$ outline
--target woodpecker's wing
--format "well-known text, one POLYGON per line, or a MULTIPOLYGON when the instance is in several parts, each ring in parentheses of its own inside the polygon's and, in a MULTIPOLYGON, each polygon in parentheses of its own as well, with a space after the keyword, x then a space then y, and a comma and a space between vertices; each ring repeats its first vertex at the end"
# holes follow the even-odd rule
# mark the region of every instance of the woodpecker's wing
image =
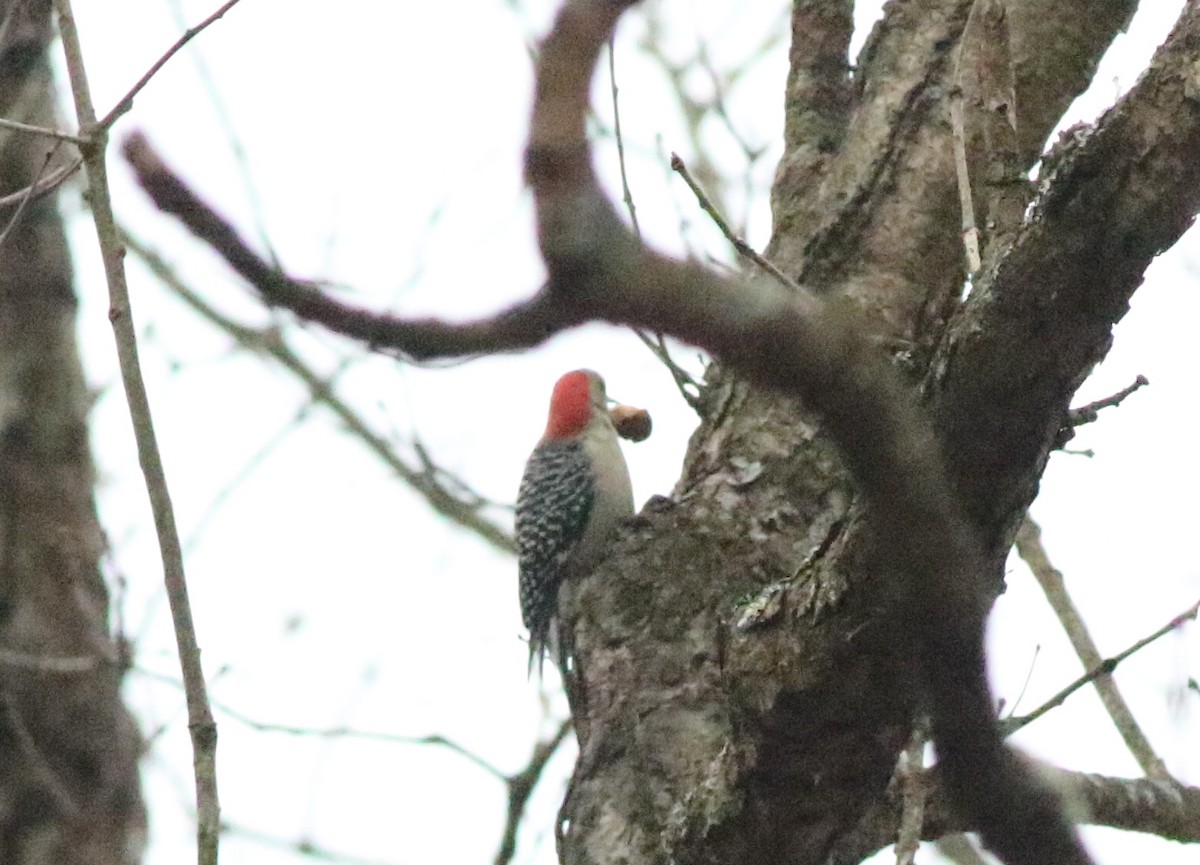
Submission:
POLYGON ((556 611, 558 587, 569 559, 584 533, 593 505, 595 493, 590 462, 580 441, 544 443, 537 448, 527 464, 518 494, 516 528, 518 546, 520 597, 523 620, 530 633, 531 650, 540 650, 548 636, 550 623, 556 611))

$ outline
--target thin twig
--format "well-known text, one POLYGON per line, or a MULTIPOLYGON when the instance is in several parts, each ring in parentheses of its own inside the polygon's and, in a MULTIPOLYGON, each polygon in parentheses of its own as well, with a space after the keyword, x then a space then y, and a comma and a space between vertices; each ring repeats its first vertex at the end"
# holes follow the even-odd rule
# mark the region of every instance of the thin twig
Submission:
MULTIPOLYGON (((609 38, 608 54, 614 129, 623 194, 623 200, 629 214, 634 234, 640 242, 642 238, 635 205, 628 179, 623 136, 621 125, 615 63, 615 34, 609 38)), ((684 400, 695 410, 699 409, 699 393, 702 387, 671 358, 661 334, 653 338, 642 329, 633 328, 634 332, 645 346, 666 366, 684 400)))
MULTIPOLYGON (((753 167, 769 150, 764 146, 752 146, 736 127, 726 105, 725 96, 754 66, 754 59, 767 55, 789 35, 788 10, 781 7, 777 20, 765 26, 763 40, 745 52, 746 62, 719 74, 712 62, 708 43, 698 38, 695 54, 678 61, 671 60, 663 46, 667 29, 658 6, 651 5, 643 11, 644 30, 639 45, 641 52, 656 62, 667 77, 697 163, 694 167, 694 176, 723 187, 722 175, 709 156, 711 150, 705 137, 706 120, 715 114, 742 152, 746 162, 743 168, 728 175, 744 177, 744 191, 748 199, 756 193, 753 167), (706 101, 691 97, 690 79, 699 65, 709 74, 714 96, 706 101)), ((708 192, 718 210, 725 210, 723 191, 719 187, 714 195, 711 186, 708 192)))
POLYGON ((200 865, 217 865, 219 838, 219 803, 216 779, 216 727, 210 710, 188 595, 179 538, 139 360, 130 300, 123 263, 124 250, 114 218, 106 171, 106 130, 98 126, 70 0, 54 0, 79 126, 91 141, 82 147, 91 206, 109 291, 110 311, 119 364, 142 470, 154 517, 184 682, 193 754, 197 807, 197 860, 200 865))
MULTIPOLYGON (((246 727, 260 732, 273 733, 299 737, 322 738, 342 738, 412 746, 430 745, 445 748, 472 763, 489 775, 506 783, 510 780, 500 769, 475 753, 442 735, 408 736, 384 732, 355 729, 343 725, 321 728, 258 721, 214 698, 211 703, 214 709, 246 727)), ((183 689, 182 683, 174 677, 141 667, 132 667, 133 671, 146 678, 183 689)))
POLYGON ((956 168, 963 211, 967 256, 972 274, 991 269, 1014 241, 1023 222, 1029 191, 1017 138, 1018 110, 1010 30, 1005 0, 974 0, 955 51, 951 110, 956 168), (973 187, 967 173, 967 147, 974 177, 973 187), (982 216, 972 211, 972 195, 982 216))
MULTIPOLYGON (((1067 590, 1062 573, 1053 567, 1041 539, 1041 529, 1028 514, 1017 533, 1016 549, 1037 580, 1064 629, 1085 669, 1102 669, 1105 661, 1067 590)), ((1130 751, 1149 778, 1169 779, 1170 775, 1161 759, 1156 753, 1138 723, 1110 673, 1102 672, 1095 677, 1093 683, 1106 710, 1130 751)))
POLYGON ((0 208, 6 208, 14 205, 18 206, 27 199, 34 199, 39 198, 56 189, 83 165, 82 157, 75 159, 68 165, 56 169, 37 182, 0 198, 0 208))
POLYGON ((760 254, 743 239, 735 233, 700 185, 692 176, 682 158, 673 152, 671 156, 671 168, 680 175, 696 197, 698 203, 740 255, 750 260, 785 286, 799 293, 803 292, 801 286, 785 274, 774 264, 760 254))
POLYGON ((1097 421, 1099 411, 1105 408, 1119 406, 1128 396, 1150 383, 1144 375, 1139 374, 1132 384, 1112 395, 1068 412, 1067 425, 1073 427, 1097 421))
POLYGON ((307 838, 291 839, 282 838, 257 830, 235 824, 223 823, 221 827, 223 834, 228 834, 263 846, 286 851, 312 860, 333 863, 337 865, 394 865, 390 861, 358 856, 329 848, 307 838))
POLYGON ((54 139, 60 141, 70 142, 82 146, 88 142, 84 139, 77 135, 50 128, 28 124, 5 118, 0 118, 0 128, 8 129, 19 132, 37 135, 54 139))
POLYGON ((641 233, 634 201, 628 181, 623 138, 619 110, 618 88, 615 67, 615 34, 609 38, 608 47, 608 52, 610 83, 614 123, 614 130, 618 155, 623 194, 623 200, 629 213, 633 230, 636 236, 641 240, 641 233))
MULTIPOLYGON (((268 231, 261 197, 243 140, 237 129, 225 99, 202 52, 198 48, 189 53, 199 80, 204 88, 220 126, 225 134, 235 167, 239 174, 259 240, 260 245, 278 266, 278 258, 268 231)), ((188 18, 183 7, 183 0, 173 0, 170 4, 177 25, 186 31, 188 18)))
POLYGON ((506 823, 502 836, 500 847, 495 860, 495 865, 508 865, 514 856, 516 845, 516 836, 529 799, 547 764, 573 727, 570 718, 564 719, 553 736, 537 743, 529 762, 523 770, 507 779, 509 797, 506 823))
MULTIPOLYGON (((1033 654, 1024 680, 1021 687, 1011 705, 1007 706, 1009 716, 1015 715, 1017 709, 1026 695, 1028 688, 1031 683, 1032 679, 1041 650, 1041 644, 1034 646, 1033 654)), ((1002 711, 1006 708, 1003 698, 1002 697, 998 708, 1002 711)))
POLYGON ((679 393, 686 403, 694 410, 699 412, 701 403, 700 395, 704 386, 699 382, 684 369, 674 362, 667 348, 662 334, 655 334, 653 339, 643 331, 635 328, 634 331, 641 340, 656 356, 666 367, 674 382, 679 393))
POLYGON ((1057 693, 1037 709, 1027 715, 1005 721, 1003 727, 1006 735, 1011 735, 1060 705, 1072 694, 1104 674, 1111 674, 1119 664, 1146 646, 1181 626, 1186 621, 1195 620, 1200 612, 1200 600, 1182 613, 1175 617, 1162 627, 1115 656, 1103 661, 1057 693))
POLYGON ((221 488, 209 501, 206 508, 195 520, 187 537, 181 541, 185 557, 189 557, 196 551, 213 521, 232 497, 254 474, 274 451, 282 445, 295 431, 313 404, 311 400, 306 402, 284 424, 243 463, 237 471, 231 473, 221 488))
MULTIPOLYGON (((548 739, 538 742, 527 766, 515 775, 506 775, 494 765, 465 747, 439 733, 418 737, 355 729, 343 726, 324 728, 315 728, 258 721, 218 701, 212 701, 216 709, 241 724, 257 731, 302 737, 355 739, 393 744, 442 747, 465 759, 491 776, 505 783, 509 797, 508 817, 496 861, 498 865, 509 862, 515 849, 516 834, 529 797, 550 758, 565 739, 572 725, 569 719, 563 721, 554 735, 548 739)), ((135 668, 139 674, 180 687, 178 680, 148 670, 135 668)))
POLYGON ((199 24, 187 30, 146 72, 96 126, 96 131, 108 130, 116 120, 131 109, 136 96, 149 82, 160 69, 186 44, 230 10, 240 0, 228 0, 220 8, 199 24))
POLYGON ((498 550, 511 554, 517 549, 511 531, 481 513, 481 507, 491 504, 473 492, 473 501, 467 501, 447 488, 438 475, 447 478, 461 491, 471 490, 466 483, 440 469, 437 474, 414 467, 401 458, 392 444, 372 429, 364 418, 339 395, 332 379, 320 375, 292 349, 276 329, 258 330, 235 321, 216 309, 185 283, 162 257, 126 232, 121 235, 127 246, 172 291, 205 319, 221 329, 247 350, 266 354, 299 379, 309 391, 312 401, 328 408, 346 428, 403 481, 423 497, 436 512, 474 533, 498 550))
POLYGON ((354 739, 392 744, 441 747, 465 759, 492 777, 507 781, 507 777, 495 766, 475 753, 442 735, 436 734, 421 736, 405 736, 383 732, 359 730, 343 726, 316 728, 256 721, 225 705, 214 702, 214 706, 223 714, 250 728, 260 732, 275 733, 298 737, 354 739))
POLYGON ((18 223, 26 207, 34 198, 37 187, 60 145, 56 144, 47 154, 42 164, 39 168, 30 184, 23 190, 24 194, 17 206, 10 220, 0 235, 0 246, 1 248, 13 229, 18 223))
POLYGON ((423 474, 433 482, 443 485, 447 492, 459 498, 463 505, 471 509, 487 507, 502 509, 511 512, 515 511, 515 505, 490 499, 472 488, 461 478, 446 469, 435 461, 423 440, 414 432, 409 442, 421 465, 423 474))
MULTIPOLYGON (((719 73, 711 58, 708 41, 700 40, 697 46, 695 61, 706 72, 713 89, 713 99, 710 108, 722 122, 729 134, 737 144, 751 166, 768 150, 765 145, 752 146, 736 127, 729 113, 726 102, 726 93, 750 67, 750 62, 732 70, 724 77, 719 73)), ((780 42, 788 31, 784 25, 768 29, 764 44, 751 53, 745 55, 750 58, 760 58, 776 43, 780 42)), ((687 87, 679 87, 683 92, 687 92, 687 87)), ((781 16, 787 13, 781 9, 781 16)), ((685 71, 690 68, 690 63, 685 71)))

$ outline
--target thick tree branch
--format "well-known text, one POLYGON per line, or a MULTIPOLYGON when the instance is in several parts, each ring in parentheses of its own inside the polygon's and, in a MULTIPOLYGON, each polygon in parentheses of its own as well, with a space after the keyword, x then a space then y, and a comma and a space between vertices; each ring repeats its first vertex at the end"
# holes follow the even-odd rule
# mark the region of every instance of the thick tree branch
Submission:
POLYGON ((853 0, 797 0, 792 4, 791 39, 784 108, 784 154, 777 170, 777 179, 772 190, 772 208, 778 220, 796 200, 810 197, 810 190, 816 188, 827 163, 843 142, 855 97, 850 71, 848 51, 853 28, 853 0))
POLYGON ((1111 345, 1111 328, 1123 315, 1151 260, 1181 237, 1200 208, 1200 100, 1196 96, 1194 61, 1200 50, 1200 3, 1193 0, 1137 85, 1063 156, 1011 250, 975 289, 934 359, 928 390, 944 450, 973 523, 990 529, 986 543, 997 557, 1007 551, 1067 414, 1072 394, 1111 345))
MULTIPOLYGON (((853 108, 840 146, 822 164, 816 176, 778 177, 773 202, 775 234, 765 254, 799 281, 819 289, 833 288, 877 313, 889 336, 919 341, 923 350, 940 335, 944 323, 959 302, 963 275, 958 203, 947 119, 952 89, 952 53, 974 0, 931 0, 920 3, 890 3, 856 61, 853 108)), ((1133 0, 1065 0, 1006 0, 1015 77, 1021 173, 1036 161, 1044 141, 1064 109, 1088 84, 1097 62, 1137 5, 1133 0)), ((807 165, 805 153, 787 140, 780 166, 807 165)))
POLYGON ((1085 814, 1081 822, 1156 835, 1165 839, 1183 842, 1200 843, 1200 788, 1185 786, 1171 780, 1110 778, 1090 773, 1069 772, 1050 766, 1042 766, 1041 770, 1071 801, 1084 803, 1085 814))
MULTIPOLYGON (((1108 827, 1151 834, 1174 841, 1200 843, 1200 788, 1185 786, 1169 780, 1131 779, 1062 770, 1040 762, 1035 769, 1069 799, 1082 824, 1108 827)), ((851 865, 896 842, 904 805, 902 793, 897 790, 889 793, 883 804, 863 821, 855 832, 830 860, 831 865, 851 865)), ((977 827, 957 814, 948 799, 944 777, 937 766, 922 775, 928 794, 922 838, 930 842, 953 833, 974 831, 977 827)))
POLYGON ((1099 62, 1117 35, 1125 31, 1139 4, 1137 0, 1003 0, 1012 40, 1011 46, 1016 75, 1017 127, 1022 165, 1029 168, 1041 155, 1046 139, 1072 101, 1087 89, 1092 82, 1099 62))
POLYGON ((585 320, 544 292, 496 317, 466 325, 454 325, 431 319, 413 320, 378 314, 337 301, 304 282, 287 277, 251 250, 232 226, 188 188, 164 162, 142 135, 133 135, 123 144, 123 152, 138 175, 138 180, 160 209, 179 218, 197 237, 218 252, 234 270, 252 285, 269 304, 286 308, 302 318, 322 325, 333 331, 360 340, 372 347, 394 349, 407 357, 419 359, 511 351, 536 345, 559 331, 585 320))

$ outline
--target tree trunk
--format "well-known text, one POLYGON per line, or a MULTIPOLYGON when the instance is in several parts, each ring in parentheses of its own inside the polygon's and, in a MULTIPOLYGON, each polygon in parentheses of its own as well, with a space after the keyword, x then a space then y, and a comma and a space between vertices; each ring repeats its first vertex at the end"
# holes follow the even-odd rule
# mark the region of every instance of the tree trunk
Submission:
MULTIPOLYGON (((94 477, 86 421, 90 401, 75 344, 74 319, 77 305, 62 220, 52 196, 28 201, 0 247, 0 743, 0 860, 8 865, 125 865, 139 861, 146 827, 137 771, 142 738, 119 698, 124 660, 108 629, 108 594, 98 566, 106 544, 92 502, 94 477)), ((47 49, 52 37, 49 2, 14 2, 3 3, 3 41, 0 45, 0 109, 4 117, 44 127, 58 126, 47 49)), ((67 160, 61 147, 47 163, 53 140, 0 129, 0 189, 5 195, 22 189, 67 160)), ((16 206, 7 206, 2 216, 5 226, 12 220, 16 206)))
MULTIPOLYGON (((1006 554, 1065 421, 1072 393, 1108 349, 1111 331, 1154 253, 1146 247, 1176 239, 1199 204, 1193 191, 1155 207, 1144 196, 1200 179, 1183 151, 1163 157, 1157 186, 1129 184, 1085 165, 1067 179, 1062 207, 1049 207, 1033 227, 1020 225, 1031 192, 1024 178, 1058 116, 1089 81, 1099 58, 1137 6, 1131 2, 1012 2, 938 2, 889 4, 852 73, 846 61, 852 2, 796 0, 786 104, 785 149, 772 195, 776 229, 766 255, 805 287, 855 306, 929 410, 964 513, 986 545, 991 587, 1000 590, 1006 554), (951 131, 951 102, 961 91, 966 110, 966 151, 986 264, 965 304, 961 216, 951 131), (1019 226, 1024 246, 1008 244, 1019 226)), ((670 498, 652 501, 603 567, 564 596, 564 615, 575 624, 580 756, 561 816, 560 852, 565 863, 855 862, 887 840, 866 843, 857 830, 888 805, 886 788, 916 712, 906 621, 896 619, 894 580, 871 557, 871 522, 817 417, 792 401, 753 387, 714 365, 681 481, 670 498)), ((1129 102, 1108 117, 1115 149, 1100 157, 1145 170, 1143 130, 1171 126, 1170 112, 1186 102, 1184 55, 1195 50, 1200 14, 1192 3, 1172 38, 1179 56, 1164 51, 1129 102)))

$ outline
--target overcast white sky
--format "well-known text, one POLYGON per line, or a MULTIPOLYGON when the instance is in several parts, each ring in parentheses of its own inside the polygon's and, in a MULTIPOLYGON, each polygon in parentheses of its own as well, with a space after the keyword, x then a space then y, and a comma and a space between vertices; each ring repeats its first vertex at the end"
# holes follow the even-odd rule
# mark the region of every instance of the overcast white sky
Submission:
MULTIPOLYGON (((133 298, 156 421, 185 545, 195 618, 214 701, 264 723, 448 736, 508 773, 520 769, 546 723, 539 689, 527 682, 513 562, 439 519, 331 418, 293 378, 201 321, 130 259, 133 298)), ((538 0, 516 12, 503 0, 413 3, 245 0, 163 70, 117 127, 116 138, 143 129, 183 174, 252 238, 264 235, 291 274, 327 280, 366 306, 465 317, 493 310, 535 291, 541 277, 519 165, 532 84, 527 42, 546 28, 554 3, 538 0)), ((1198 242, 1194 232, 1155 264, 1118 333, 1112 355, 1078 395, 1080 403, 1113 393, 1143 373, 1152 384, 1074 439, 1095 457, 1055 455, 1034 511, 1104 654, 1114 654, 1161 625, 1200 596, 1200 568, 1193 551, 1200 459, 1194 451, 1198 242)), ((504 788, 480 769, 444 749, 256 732, 219 710, 222 816, 239 830, 223 840, 223 862, 275 865, 299 860, 286 846, 305 840, 358 861, 480 863, 494 857, 504 816, 504 788)), ((589 326, 527 354, 427 371, 354 355, 354 347, 310 329, 288 336, 325 373, 352 357, 337 386, 380 433, 404 442, 416 428, 438 462, 496 501, 511 503, 527 451, 541 431, 549 388, 561 371, 586 365, 602 371, 614 396, 653 411, 656 432, 647 443, 625 446, 638 499, 671 492, 694 420, 661 366, 627 332, 589 326)), ((80 330, 89 379, 100 392, 93 418, 101 514, 114 548, 110 564, 123 627, 138 649, 126 694, 152 744, 143 772, 152 821, 148 865, 192 858, 190 748, 157 552, 116 370, 95 238, 76 198, 68 196, 82 300, 80 330)), ((635 49, 642 25, 632 17, 623 28, 616 53, 632 185, 644 231, 655 243, 682 252, 681 217, 692 248, 729 262, 729 252, 662 161, 662 152, 692 153, 662 77, 635 49)), ((217 1, 127 0, 120 4, 78 1, 76 11, 98 108, 106 111, 183 30, 215 9, 217 1)), ((1169 768, 1200 784, 1200 707, 1180 690, 1200 669, 1196 627, 1164 639, 1121 667, 1117 679, 1169 768)), ((991 649, 996 691, 1011 703, 1030 678, 1021 707, 1030 710, 1081 671, 1033 580, 1016 564, 993 620, 991 649)), ((241 321, 262 326, 271 320, 228 271, 149 206, 114 158, 115 206, 135 234, 155 246, 207 300, 241 321)), ((780 44, 729 97, 732 118, 744 140, 770 148, 753 175, 758 188, 730 208, 760 248, 770 232, 765 192, 778 154, 786 44, 780 44)), ((1086 691, 1026 730, 1018 742, 1068 768, 1137 775, 1094 696, 1086 691)), ((717 65, 736 60, 783 19, 783 2, 726 3, 662 1, 671 56, 685 59, 699 36, 710 40, 717 65)), ((1090 119, 1131 86, 1182 4, 1149 2, 1070 117, 1090 119)), ((574 752, 567 747, 537 793, 517 861, 553 862, 552 820, 574 752)), ((1196 851, 1123 833, 1090 831, 1098 862, 1182 862, 1196 851)), ((729 135, 713 124, 704 145, 731 173, 744 170, 729 135)), ((602 172, 616 178, 615 151, 600 148, 602 172)), ((563 700, 551 694, 551 716, 562 716, 563 700)))

